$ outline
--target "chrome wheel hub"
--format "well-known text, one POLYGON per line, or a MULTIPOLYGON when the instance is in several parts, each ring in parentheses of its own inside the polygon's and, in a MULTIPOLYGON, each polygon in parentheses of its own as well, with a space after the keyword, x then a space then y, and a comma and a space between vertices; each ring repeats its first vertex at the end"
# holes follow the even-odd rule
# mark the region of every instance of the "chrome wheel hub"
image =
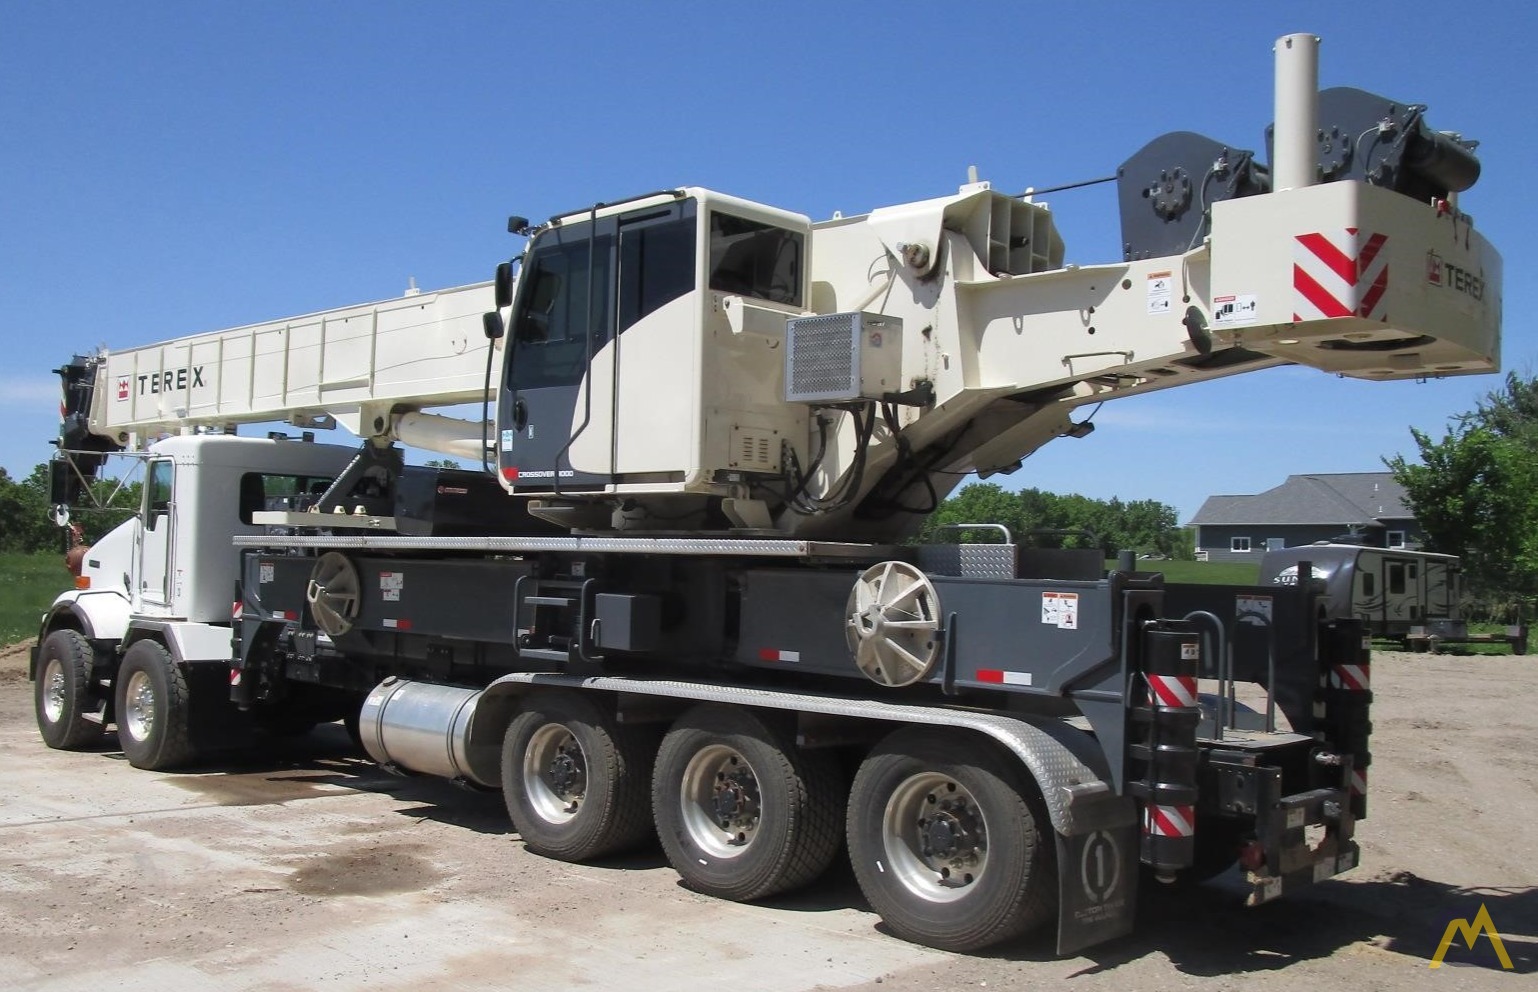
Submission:
POLYGON ((581 746, 566 726, 552 723, 541 727, 532 735, 525 753, 523 765, 525 796, 535 811, 545 820, 552 823, 565 823, 576 816, 585 797, 587 781, 586 758, 581 746))
POLYGON ((905 780, 894 790, 883 813, 883 842, 891 869, 904 887, 916 896, 933 902, 948 902, 963 898, 982 877, 988 865, 987 830, 984 812, 970 792, 953 779, 936 773, 920 773, 905 780))
POLYGON ((154 688, 148 673, 136 670, 130 677, 124 692, 124 710, 121 725, 136 741, 146 741, 153 732, 155 720, 155 701, 154 688))
POLYGON ((41 679, 44 689, 43 704, 44 714, 48 722, 56 723, 62 719, 65 707, 66 681, 62 663, 57 659, 48 659, 41 679))
POLYGON ((680 798, 684 825, 692 841, 701 849, 718 858, 730 858, 741 854, 753 841, 761 820, 761 801, 759 784, 753 768, 741 754, 724 745, 709 745, 696 753, 685 768, 680 798))

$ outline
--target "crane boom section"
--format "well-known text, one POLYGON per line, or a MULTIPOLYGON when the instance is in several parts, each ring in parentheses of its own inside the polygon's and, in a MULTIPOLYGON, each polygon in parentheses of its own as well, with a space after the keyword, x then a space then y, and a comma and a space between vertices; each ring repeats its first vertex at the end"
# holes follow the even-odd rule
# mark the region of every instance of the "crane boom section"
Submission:
POLYGON ((478 401, 484 391, 488 343, 482 329, 482 314, 494 308, 491 283, 486 282, 183 337, 151 345, 108 352, 97 368, 89 419, 90 431, 118 443, 196 427, 280 421, 307 415, 329 415, 363 437, 388 432, 392 413, 478 401))

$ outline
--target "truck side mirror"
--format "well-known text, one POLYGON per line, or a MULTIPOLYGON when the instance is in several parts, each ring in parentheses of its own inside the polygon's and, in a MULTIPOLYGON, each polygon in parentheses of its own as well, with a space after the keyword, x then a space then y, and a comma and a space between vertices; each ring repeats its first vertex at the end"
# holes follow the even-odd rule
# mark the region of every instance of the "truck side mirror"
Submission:
POLYGON ((494 341, 502 338, 505 332, 505 327, 500 312, 495 310, 484 313, 482 320, 485 337, 489 340, 494 341))
POLYGON ((79 477, 67 457, 61 456, 49 462, 49 502, 55 506, 65 506, 77 503, 83 495, 83 487, 79 477))
POLYGON ((510 306, 512 302, 513 266, 511 261, 504 261, 497 266, 494 281, 494 291, 495 305, 499 310, 510 306))

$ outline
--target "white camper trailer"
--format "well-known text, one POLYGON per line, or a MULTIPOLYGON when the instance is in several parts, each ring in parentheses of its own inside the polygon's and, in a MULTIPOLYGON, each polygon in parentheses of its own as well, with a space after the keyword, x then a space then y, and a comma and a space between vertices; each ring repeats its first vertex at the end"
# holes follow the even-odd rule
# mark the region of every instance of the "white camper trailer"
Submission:
POLYGON ((1372 636, 1405 640, 1435 627, 1443 630, 1448 640, 1463 638, 1465 631, 1459 604, 1461 592, 1461 562, 1455 555, 1322 542, 1310 545, 1269 551, 1261 560, 1259 584, 1297 585, 1301 563, 1309 563, 1313 578, 1325 582, 1328 616, 1361 619, 1372 636))

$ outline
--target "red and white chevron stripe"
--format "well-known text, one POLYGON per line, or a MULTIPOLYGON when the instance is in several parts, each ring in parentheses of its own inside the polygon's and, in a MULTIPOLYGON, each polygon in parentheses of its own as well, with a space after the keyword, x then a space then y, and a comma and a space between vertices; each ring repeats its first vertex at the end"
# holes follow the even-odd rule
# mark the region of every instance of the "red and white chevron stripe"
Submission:
POLYGON ((1193 677, 1149 674, 1146 676, 1149 688, 1149 703, 1153 705, 1188 708, 1197 706, 1197 679, 1193 677))
POLYGON ((1353 769, 1351 777, 1350 787, 1352 795, 1366 795, 1367 791, 1367 773, 1365 770, 1353 769))
POLYGON ((1383 234, 1369 234, 1356 228, 1346 228, 1331 232, 1320 232, 1296 235, 1294 246, 1294 321, 1346 317, 1373 318, 1383 300, 1388 284, 1388 253, 1384 251, 1388 238, 1383 234))
POLYGON ((1330 687, 1352 691, 1367 691, 1370 687, 1370 665, 1349 665, 1344 664, 1334 666, 1330 675, 1330 687))
POLYGON ((1189 837, 1194 835, 1195 812, 1193 806, 1179 806, 1149 805, 1146 809, 1144 821, 1144 832, 1150 836, 1163 837, 1189 837))

